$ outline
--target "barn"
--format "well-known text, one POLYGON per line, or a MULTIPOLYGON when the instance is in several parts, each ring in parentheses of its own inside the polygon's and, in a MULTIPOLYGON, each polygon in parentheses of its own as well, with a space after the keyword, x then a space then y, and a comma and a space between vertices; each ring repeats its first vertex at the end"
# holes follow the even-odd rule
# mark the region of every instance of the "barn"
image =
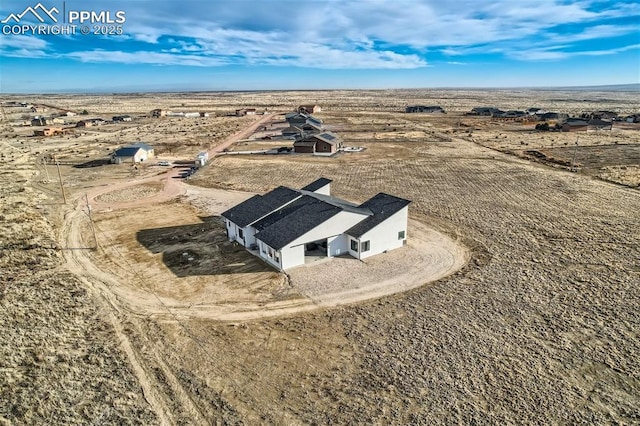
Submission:
POLYGON ((330 195, 330 179, 321 178, 298 190, 281 186, 263 195, 257 195, 222 213, 229 240, 238 242, 276 269, 284 270, 303 265, 319 257, 334 257, 348 254, 357 259, 362 259, 404 246, 407 238, 408 205, 410 201, 388 194, 380 193, 359 205, 330 195))

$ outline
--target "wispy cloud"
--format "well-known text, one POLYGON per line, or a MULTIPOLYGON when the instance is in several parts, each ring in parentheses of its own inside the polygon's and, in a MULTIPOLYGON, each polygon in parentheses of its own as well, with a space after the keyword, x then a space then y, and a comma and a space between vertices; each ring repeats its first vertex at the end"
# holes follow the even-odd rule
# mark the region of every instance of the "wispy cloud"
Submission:
POLYGON ((49 43, 42 39, 35 36, 19 35, 12 35, 10 36, 4 36, 0 37, 0 49, 4 50, 7 49, 32 49, 36 50, 41 49, 48 49, 49 43))
POLYGON ((149 64, 164 65, 168 66, 172 65, 193 66, 218 66, 225 65, 229 63, 225 58, 205 57, 193 55, 181 55, 166 53, 147 51, 126 52, 122 51, 111 51, 99 49, 88 51, 82 51, 72 52, 61 55, 63 57, 75 59, 82 62, 132 64, 149 64))
POLYGON ((515 58, 529 61, 548 60, 556 60, 579 56, 602 56, 611 55, 631 50, 640 50, 640 44, 634 44, 615 48, 598 50, 576 51, 570 51, 562 50, 563 46, 559 46, 545 49, 541 49, 523 50, 519 52, 513 52, 511 53, 515 58))

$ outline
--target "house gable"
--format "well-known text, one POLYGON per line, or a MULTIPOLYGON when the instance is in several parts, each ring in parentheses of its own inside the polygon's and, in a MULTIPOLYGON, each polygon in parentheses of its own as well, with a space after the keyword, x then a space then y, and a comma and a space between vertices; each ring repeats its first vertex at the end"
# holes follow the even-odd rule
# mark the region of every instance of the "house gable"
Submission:
POLYGON ((347 234, 358 239, 363 235, 383 222, 388 218, 410 204, 409 200, 404 199, 383 193, 380 193, 360 205, 360 208, 365 208, 371 210, 373 214, 366 219, 346 231, 347 234))
POLYGON ((332 180, 322 177, 302 188, 302 190, 319 193, 323 194, 330 195, 330 185, 332 180))

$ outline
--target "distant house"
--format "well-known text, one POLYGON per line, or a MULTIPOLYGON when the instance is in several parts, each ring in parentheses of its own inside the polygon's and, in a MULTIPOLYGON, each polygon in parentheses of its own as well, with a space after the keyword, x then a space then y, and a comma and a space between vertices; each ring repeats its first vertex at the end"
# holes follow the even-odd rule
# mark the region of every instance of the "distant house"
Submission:
POLYGON ((342 145, 341 139, 335 134, 331 132, 319 133, 306 135, 295 141, 293 145, 295 153, 311 153, 317 155, 330 155, 335 154, 342 145))
POLYGON ((309 133, 314 132, 321 132, 323 129, 323 121, 309 114, 303 113, 294 113, 285 114, 285 119, 291 127, 299 128, 304 131, 309 133))
POLYGON ((76 123, 76 127, 85 127, 100 126, 106 123, 105 122, 102 118, 92 118, 90 119, 82 120, 76 123))
POLYGON ((165 116, 168 117, 184 117, 186 113, 182 112, 166 111, 165 116))
POLYGON ((495 113, 492 115, 492 119, 498 121, 506 122, 513 121, 522 121, 527 120, 529 116, 527 112, 516 110, 510 110, 505 112, 499 113, 495 113))
POLYGON ((65 115, 69 117, 74 116, 75 116, 78 114, 72 111, 67 111, 66 110, 65 115))
POLYGON ((590 118, 592 119, 611 120, 617 120, 619 117, 617 113, 610 111, 606 111, 602 110, 604 111, 596 111, 590 114, 590 118))
POLYGON ((587 122, 588 126, 588 130, 612 130, 612 121, 607 121, 599 119, 592 119, 587 122))
POLYGON ((134 119, 129 115, 120 115, 118 116, 113 116, 112 119, 113 122, 130 122, 134 119))
POLYGON ((445 113, 445 110, 439 106, 428 106, 416 105, 414 106, 408 106, 405 108, 405 112, 408 113, 445 113))
POLYGON ((555 112, 536 112, 536 117, 541 121, 547 121, 560 120, 564 118, 562 117, 566 117, 566 115, 557 113, 555 112))
POLYGON ((282 130, 281 133, 284 138, 295 139, 296 139, 303 136, 304 132, 301 128, 295 126, 291 126, 282 130))
POLYGON ((254 108, 241 108, 243 109, 238 109, 235 111, 235 115, 238 116, 255 115, 256 113, 256 109, 254 108))
POLYGON ((64 132, 63 128, 59 127, 45 127, 44 129, 40 130, 35 130, 34 132, 34 136, 42 136, 46 137, 58 135, 63 133, 64 132))
POLYGON ((136 143, 134 144, 117 149, 112 155, 111 162, 116 164, 125 163, 140 163, 154 157, 154 148, 144 143, 136 143))
POLYGON ((321 107, 318 105, 300 105, 297 109, 298 112, 303 113, 309 114, 318 113, 322 111, 321 107))
POLYGON ((589 126, 587 121, 582 120, 567 120, 562 126, 562 131, 565 132, 572 132, 587 131, 589 126))
POLYGON ((64 118, 60 117, 56 117, 51 120, 51 122, 54 124, 65 124, 66 122, 66 120, 64 118))
POLYGON ((36 117, 31 120, 31 125, 34 126, 44 126, 52 123, 52 120, 50 118, 46 117, 36 117))
POLYGON ((151 117, 158 118, 163 117, 167 115, 167 111, 162 109, 153 109, 150 113, 151 117))
POLYGON ((468 114, 470 115, 485 116, 492 116, 502 114, 505 112, 501 110, 493 107, 476 107, 472 109, 471 113, 468 114))
POLYGON ((357 259, 363 259, 401 247, 405 244, 407 237, 408 205, 410 201, 384 193, 380 193, 359 205, 330 195, 330 179, 321 178, 299 190, 281 186, 263 195, 257 195, 222 213, 229 240, 238 242, 278 270, 284 270, 303 265, 312 257, 333 257, 347 254, 357 259))
POLYGON ((31 107, 31 112, 37 113, 41 112, 45 112, 48 110, 46 106, 42 105, 35 105, 31 107))

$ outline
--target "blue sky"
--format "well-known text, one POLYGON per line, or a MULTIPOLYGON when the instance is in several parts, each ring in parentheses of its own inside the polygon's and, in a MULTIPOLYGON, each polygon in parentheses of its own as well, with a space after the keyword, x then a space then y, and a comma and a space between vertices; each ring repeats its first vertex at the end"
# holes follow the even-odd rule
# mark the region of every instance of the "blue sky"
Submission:
MULTIPOLYGON (((31 31, 15 33, 15 25, 40 24, 30 11, 17 21, 9 16, 21 14, 29 6, 36 8, 38 1, 1 0, 0 20, 8 20, 0 36, 0 93, 90 91, 270 90, 279 89, 493 87, 538 87, 640 83, 640 1, 480 0, 347 1, 191 0, 172 1, 120 0, 40 0, 46 10, 57 9, 58 24, 73 11, 109 12, 111 20, 119 10, 126 14, 121 35, 82 35, 77 21, 76 35, 34 35, 31 31)), ((47 24, 55 24, 40 13, 47 24)))

